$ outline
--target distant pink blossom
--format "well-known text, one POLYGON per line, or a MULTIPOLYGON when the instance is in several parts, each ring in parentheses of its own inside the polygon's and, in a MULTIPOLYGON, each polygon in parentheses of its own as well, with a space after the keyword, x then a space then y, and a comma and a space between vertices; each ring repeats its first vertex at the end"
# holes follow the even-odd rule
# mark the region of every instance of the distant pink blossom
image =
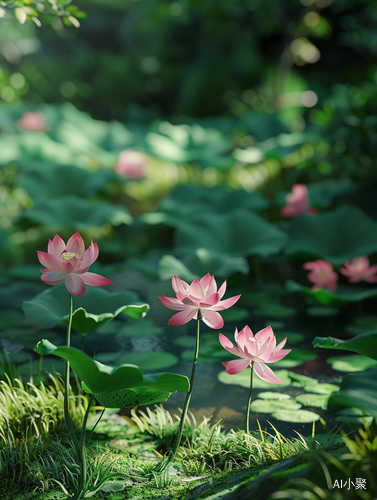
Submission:
POLYGON ((226 289, 226 280, 221 286, 218 291, 216 282, 213 276, 207 274, 199 281, 195 278, 193 282, 189 285, 177 276, 172 276, 172 286, 177 298, 159 297, 162 303, 170 309, 181 311, 173 316, 168 323, 170 325, 182 325, 188 322, 192 319, 197 319, 199 310, 200 311, 202 321, 211 328, 216 329, 222 328, 224 323, 222 317, 217 311, 221 311, 229 308, 235 304, 241 295, 234 296, 223 301, 221 299, 225 293, 226 289))
POLYGON ((269 326, 261 330, 254 336, 250 328, 246 325, 239 333, 236 327, 235 334, 235 339, 237 347, 225 336, 220 333, 219 340, 222 346, 229 352, 241 358, 241 359, 222 363, 226 368, 227 373, 231 375, 239 373, 248 367, 251 363, 256 374, 259 378, 267 382, 275 384, 283 384, 269 367, 264 363, 271 363, 279 361, 287 355, 292 350, 283 350, 287 337, 276 346, 276 338, 271 327, 269 326))
POLYGON ((113 283, 103 276, 93 273, 87 271, 90 265, 97 259, 99 252, 97 243, 92 243, 85 251, 85 244, 80 234, 77 232, 68 240, 67 244, 56 234, 52 241, 49 239, 48 248, 48 252, 37 251, 39 262, 47 268, 41 270, 42 273, 41 280, 50 285, 56 285, 64 280, 67 288, 70 293, 77 296, 82 296, 86 289, 85 285, 94 286, 103 286, 113 283))
POLYGON ((46 121, 44 115, 40 112, 25 112, 17 122, 17 126, 19 130, 24 131, 47 131, 47 126, 46 121))
POLYGON ((115 166, 115 171, 120 175, 133 179, 140 179, 145 177, 145 167, 147 163, 147 156, 140 152, 135 151, 131 150, 124 150, 119 155, 117 164, 115 166))
POLYGON ((307 277, 310 282, 313 283, 311 290, 315 290, 325 288, 334 293, 337 289, 337 284, 338 274, 333 270, 333 266, 329 262, 322 260, 317 260, 312 262, 308 262, 303 265, 303 268, 311 271, 307 277))
POLYGON ((363 256, 361 257, 354 257, 351 262, 351 263, 345 259, 344 264, 345 267, 340 268, 340 272, 345 276, 348 277, 348 281, 351 283, 357 283, 361 281, 371 282, 377 282, 377 265, 370 266, 369 260, 367 256, 363 256))
POLYGON ((284 217, 293 218, 297 217, 302 214, 317 215, 318 211, 315 209, 309 206, 308 197, 308 193, 306 185, 302 184, 295 184, 292 188, 292 193, 288 194, 285 198, 287 205, 282 208, 280 214, 284 217))

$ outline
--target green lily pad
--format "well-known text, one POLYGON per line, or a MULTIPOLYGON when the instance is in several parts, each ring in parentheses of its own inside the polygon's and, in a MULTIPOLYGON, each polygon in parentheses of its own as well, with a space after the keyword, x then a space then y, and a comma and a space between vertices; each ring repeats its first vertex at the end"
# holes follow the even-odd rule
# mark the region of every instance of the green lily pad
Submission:
POLYGON ((324 317, 337 315, 340 311, 336 308, 330 307, 311 307, 307 309, 307 314, 310 316, 324 317))
MULTIPOLYGON (((272 384, 264 381, 260 379, 255 375, 253 377, 253 388, 260 389, 265 389, 272 390, 274 389, 279 390, 283 387, 288 386, 292 383, 289 377, 289 371, 282 369, 284 370, 274 370, 275 374, 282 383, 283 381, 283 385, 272 384)), ((227 374, 225 370, 220 372, 218 375, 218 380, 222 383, 229 385, 238 385, 246 388, 250 388, 250 374, 249 369, 247 369, 238 374, 232 375, 227 374)))
POLYGON ((328 306, 332 306, 343 305, 348 303, 361 301, 370 297, 377 296, 377 289, 369 288, 370 289, 347 286, 339 286, 338 290, 334 293, 326 289, 311 290, 309 287, 298 284, 292 280, 288 280, 286 283, 287 290, 291 292, 298 292, 309 297, 323 305, 328 306))
POLYGON ((114 226, 124 224, 128 225, 132 223, 132 218, 123 206, 116 206, 104 201, 90 201, 74 196, 69 195, 45 201, 40 201, 31 208, 23 212, 21 217, 29 220, 34 223, 54 228, 74 228, 80 231, 102 226, 109 223, 114 226))
POLYGON ((194 337, 186 336, 179 336, 181 337, 177 337, 172 340, 173 344, 179 347, 194 347, 196 343, 196 339, 194 337))
POLYGON ((367 370, 346 375, 341 385, 339 392, 331 396, 329 400, 328 407, 328 412, 336 412, 348 408, 358 408, 367 414, 372 416, 377 417, 377 386, 376 382, 377 376, 377 367, 372 367, 367 370))
POLYGON ((136 352, 122 355, 115 359, 118 364, 136 364, 143 370, 147 370, 154 371, 169 368, 176 365, 179 361, 178 357, 171 353, 167 352, 146 351, 144 352, 136 352))
POLYGON ((331 337, 316 337, 313 342, 313 346, 330 349, 342 350, 346 350, 367 356, 377 361, 377 333, 364 333, 346 341, 331 337))
MULTIPOLYGON (((84 295, 80 297, 74 297, 74 307, 76 308, 73 314, 72 324, 72 328, 83 334, 93 331, 110 321, 122 312, 134 318, 140 318, 146 315, 149 308, 148 304, 132 305, 125 305, 139 302, 137 298, 133 293, 110 293, 98 287, 87 287, 84 295), (91 310, 96 311, 96 314, 86 311, 91 310)), ((34 326, 41 329, 48 329, 57 324, 68 319, 69 301, 69 295, 63 283, 46 290, 35 297, 32 300, 23 302, 23 310, 28 321, 34 326)))
POLYGON ((287 242, 287 235, 255 214, 240 210, 225 214, 202 214, 201 217, 180 225, 176 230, 175 243, 175 250, 182 255, 193 255, 197 249, 202 248, 208 251, 219 253, 234 257, 243 257, 251 255, 256 255, 266 257, 278 253, 287 242))
POLYGON ((336 209, 320 214, 314 217, 303 215, 292 221, 290 229, 290 239, 285 251, 285 255, 299 257, 306 260, 321 259, 331 262, 335 266, 341 266, 345 259, 350 260, 355 256, 368 255, 377 252, 377 223, 363 212, 354 206, 343 205, 336 209))
POLYGON ((295 411, 300 409, 302 405, 296 402, 292 399, 286 400, 270 400, 255 399, 251 404, 251 411, 258 413, 272 413, 276 411, 281 409, 295 411))
POLYGON ((151 375, 143 375, 142 371, 136 366, 127 364, 114 368, 95 361, 83 352, 71 347, 57 347, 46 340, 41 340, 36 347, 36 353, 47 355, 52 354, 69 361, 82 382, 83 389, 87 392, 95 395, 96 399, 104 406, 111 408, 131 407, 143 404, 151 404, 164 401, 175 391, 187 392, 189 388, 189 382, 187 377, 181 375, 166 373, 151 375))
POLYGON ((127 324, 123 326, 116 330, 116 334, 122 337, 135 337, 139 338, 142 337, 155 336, 159 335, 163 332, 162 328, 157 326, 149 319, 144 319, 141 322, 135 319, 127 320, 127 324))
POLYGON ((322 409, 326 409, 330 395, 328 394, 318 394, 307 393, 296 396, 295 400, 299 403, 304 406, 314 407, 318 407, 322 409))
POLYGON ((278 420, 295 423, 308 423, 317 421, 320 419, 320 415, 314 413, 307 410, 286 410, 283 409, 275 411, 273 414, 272 412, 272 417, 278 420))
POLYGON ((314 352, 307 350, 295 348, 286 357, 279 361, 273 365, 280 368, 286 368, 299 366, 308 361, 312 360, 316 358, 316 354, 314 352))
POLYGON ((362 371, 373 366, 377 365, 377 360, 372 359, 369 357, 361 355, 349 355, 347 356, 341 356, 329 358, 326 362, 331 365, 333 369, 344 372, 353 372, 362 371))
POLYGON ((333 392, 339 390, 339 387, 334 384, 324 383, 320 383, 314 378, 292 372, 288 372, 288 376, 292 382, 292 385, 304 388, 307 392, 311 392, 319 394, 328 394, 333 392))
POLYGON ((291 396, 288 394, 268 391, 266 392, 262 392, 258 394, 258 398, 262 399, 271 400, 284 400, 291 399, 291 396))

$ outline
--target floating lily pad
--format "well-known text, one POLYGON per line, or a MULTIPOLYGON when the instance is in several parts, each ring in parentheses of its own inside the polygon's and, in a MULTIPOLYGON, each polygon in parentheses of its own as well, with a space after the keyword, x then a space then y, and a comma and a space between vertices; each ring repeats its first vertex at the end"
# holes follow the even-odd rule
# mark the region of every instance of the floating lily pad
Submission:
POLYGON ((52 354, 70 362, 82 382, 83 389, 88 393, 92 393, 103 406, 111 408, 131 407, 143 404, 151 404, 164 401, 174 392, 178 391, 187 392, 189 388, 188 378, 181 375, 166 373, 144 376, 142 372, 137 366, 128 364, 113 368, 93 360, 83 352, 71 347, 57 347, 46 340, 41 340, 36 347, 36 353, 45 355, 52 354))
MULTIPOLYGON (((143 317, 150 307, 146 304, 137 305, 138 299, 134 293, 110 293, 98 287, 87 287, 84 296, 74 298, 74 311, 72 323, 72 328, 83 334, 93 331, 110 321, 122 312, 132 317, 137 318, 143 317), (96 311, 96 314, 88 312, 88 311, 96 311)), ((32 300, 23 302, 23 309, 26 317, 31 324, 38 328, 47 329, 59 323, 68 319, 69 301, 69 295, 63 283, 46 290, 35 297, 32 300)))
POLYGON ((173 344, 180 347, 191 347, 195 346, 196 342, 196 340, 194 337, 186 336, 179 336, 181 337, 177 337, 172 340, 173 344))
POLYGON ((345 341, 332 337, 316 337, 313 342, 313 346, 322 348, 352 351, 367 356, 377 361, 377 333, 365 333, 345 341))
POLYGON ((312 360, 316 358, 316 354, 314 352, 307 350, 295 348, 286 357, 279 361, 273 364, 275 366, 281 368, 283 367, 286 368, 299 366, 308 361, 312 360))
POLYGON ((116 206, 104 201, 91 201, 85 200, 76 196, 65 196, 45 201, 40 201, 31 208, 23 212, 21 217, 29 220, 37 224, 55 228, 74 228, 80 231, 102 226, 109 223, 114 226, 124 224, 128 225, 132 223, 132 218, 123 206, 116 206))
POLYGON ((339 311, 337 308, 329 307, 311 307, 307 309, 307 314, 310 316, 324 317, 337 315, 339 311))
POLYGON ((159 335, 163 332, 162 328, 157 326, 149 319, 145 318, 142 322, 134 319, 128 320, 126 325, 120 327, 115 333, 121 337, 142 337, 155 336, 159 335))
POLYGON ((287 242, 287 235, 255 214, 240 210, 226 214, 202 214, 201 217, 187 223, 182 224, 177 228, 175 240, 176 251, 182 255, 192 255, 199 248, 235 257, 243 257, 251 255, 256 255, 266 257, 278 253, 287 242))
MULTIPOLYGON (((250 373, 249 369, 247 369, 238 374, 232 375, 227 374, 225 370, 220 372, 218 376, 218 380, 222 383, 229 385, 238 385, 246 388, 250 388, 250 373)), ((260 379, 254 374, 253 379, 253 388, 260 389, 274 390, 273 389, 279 390, 283 387, 291 384, 291 381, 289 377, 289 371, 285 370, 274 370, 274 372, 277 377, 284 385, 278 385, 272 384, 265 382, 260 379)))
POLYGON ((341 356, 329 358, 326 362, 331 365, 333 369, 344 372, 353 372, 362 371, 373 366, 377 365, 377 360, 372 359, 369 357, 361 355, 350 355, 348 356, 341 356))
POLYGON ((341 266, 345 259, 350 260, 356 256, 367 255, 377 252, 377 223, 363 212, 354 206, 343 205, 336 209, 320 214, 314 217, 303 215, 292 221, 290 229, 290 239, 285 250, 286 255, 299 257, 306 260, 321 259, 331 262, 335 266, 341 266))
POLYGON ((377 288, 368 288, 370 289, 347 286, 339 286, 338 290, 334 293, 333 293, 326 289, 311 290, 309 287, 301 285, 289 279, 286 283, 287 290, 291 292, 298 292, 309 297, 323 305, 328 306, 333 306, 342 305, 353 302, 357 302, 373 296, 377 296, 377 288))
POLYGON ((136 364, 143 370, 155 371, 164 369, 169 368, 176 365, 179 361, 178 357, 171 353, 159 351, 147 351, 143 352, 135 352, 127 354, 122 355, 116 358, 116 364, 136 364))
POLYGON ((296 402, 292 399, 286 400, 274 400, 268 399, 270 400, 255 399, 251 404, 251 411, 258 413, 272 413, 276 411, 281 409, 288 410, 299 410, 302 405, 296 402))
POLYGON ((275 419, 287 422, 300 423, 308 423, 317 421, 320 419, 320 415, 314 413, 307 410, 288 410, 280 409, 271 414, 275 419))
POLYGON ((306 393, 298 396, 296 396, 295 400, 302 405, 312 407, 318 407, 322 409, 326 409, 327 408, 327 404, 330 396, 329 394, 318 394, 306 393))
POLYGON ((284 400, 291 399, 291 396, 288 394, 275 392, 269 391, 265 391, 267 392, 261 392, 258 394, 258 398, 262 399, 271 400, 284 400))
POLYGON ((339 390, 339 387, 334 384, 324 383, 320 383, 314 378, 292 372, 288 372, 288 376, 292 381, 292 385, 302 387, 308 392, 311 392, 319 394, 328 394, 333 392, 339 390))

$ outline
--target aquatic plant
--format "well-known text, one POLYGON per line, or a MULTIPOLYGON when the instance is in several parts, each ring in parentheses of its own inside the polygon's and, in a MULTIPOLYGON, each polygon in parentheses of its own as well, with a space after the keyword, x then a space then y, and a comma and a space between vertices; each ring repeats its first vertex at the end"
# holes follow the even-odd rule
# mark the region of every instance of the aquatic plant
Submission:
POLYGON ((182 325, 193 319, 197 319, 197 325, 196 342, 190 380, 190 387, 185 400, 175 443, 168 459, 158 466, 163 471, 174 458, 177 452, 182 436, 185 421, 192 393, 199 351, 200 319, 211 328, 217 329, 222 327, 224 323, 222 317, 217 311, 221 311, 227 309, 236 303, 240 295, 221 301, 226 289, 226 280, 218 290, 215 278, 208 273, 199 281, 195 278, 193 282, 189 285, 178 277, 173 275, 172 278, 172 286, 176 294, 177 298, 159 297, 162 303, 168 308, 182 311, 176 314, 169 320, 168 324, 173 325, 182 325))
POLYGON ((236 327, 235 334, 235 339, 237 347, 226 337, 220 333, 219 340, 222 346, 229 352, 241 358, 241 359, 222 363, 226 368, 227 373, 231 375, 239 373, 249 366, 251 370, 249 395, 246 413, 246 431, 249 435, 249 423, 250 407, 252 398, 253 378, 254 371, 260 379, 273 384, 283 384, 269 367, 264 363, 269 363, 276 362, 282 359, 292 351, 289 349, 282 349, 286 343, 287 337, 276 346, 276 338, 270 325, 254 335, 247 324, 239 333, 236 327))

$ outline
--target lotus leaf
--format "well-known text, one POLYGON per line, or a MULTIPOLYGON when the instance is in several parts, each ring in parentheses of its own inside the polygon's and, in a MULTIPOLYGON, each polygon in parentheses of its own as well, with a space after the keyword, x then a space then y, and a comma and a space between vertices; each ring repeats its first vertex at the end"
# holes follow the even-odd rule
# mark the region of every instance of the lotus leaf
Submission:
POLYGON ((350 260, 356 256, 368 255, 377 251, 377 223, 358 208, 352 206, 344 205, 335 210, 320 214, 315 217, 304 215, 300 216, 291 223, 290 234, 290 240, 285 250, 286 256, 296 256, 309 261, 314 258, 325 260, 336 266, 342 265, 345 259, 350 260))
POLYGON ((105 365, 94 360, 78 349, 63 346, 57 347, 45 339, 38 343, 35 350, 39 354, 47 355, 51 354, 62 358, 70 363, 82 382, 82 386, 85 392, 93 394, 102 405, 110 408, 131 407, 141 404, 150 404, 165 401, 175 391, 187 392, 189 388, 189 382, 187 377, 181 375, 168 373, 149 375, 143 375, 142 371, 135 365, 125 364, 115 368, 105 365))
MULTIPOLYGON (((88 288, 82 297, 75 297, 74 302, 75 306, 79 306, 73 313, 72 327, 81 333, 85 334, 95 330, 110 321, 122 312, 134 318, 144 317, 150 307, 146 304, 134 305, 124 305, 128 303, 137 303, 138 299, 136 295, 132 293, 110 293, 100 288, 94 287, 88 288), (97 314, 90 313, 86 310, 95 310, 97 314)), ((69 305, 68 295, 64 287, 57 285, 42 292, 32 299, 23 303, 23 309, 26 317, 31 324, 38 328, 47 329, 63 321, 67 321, 69 305)))

